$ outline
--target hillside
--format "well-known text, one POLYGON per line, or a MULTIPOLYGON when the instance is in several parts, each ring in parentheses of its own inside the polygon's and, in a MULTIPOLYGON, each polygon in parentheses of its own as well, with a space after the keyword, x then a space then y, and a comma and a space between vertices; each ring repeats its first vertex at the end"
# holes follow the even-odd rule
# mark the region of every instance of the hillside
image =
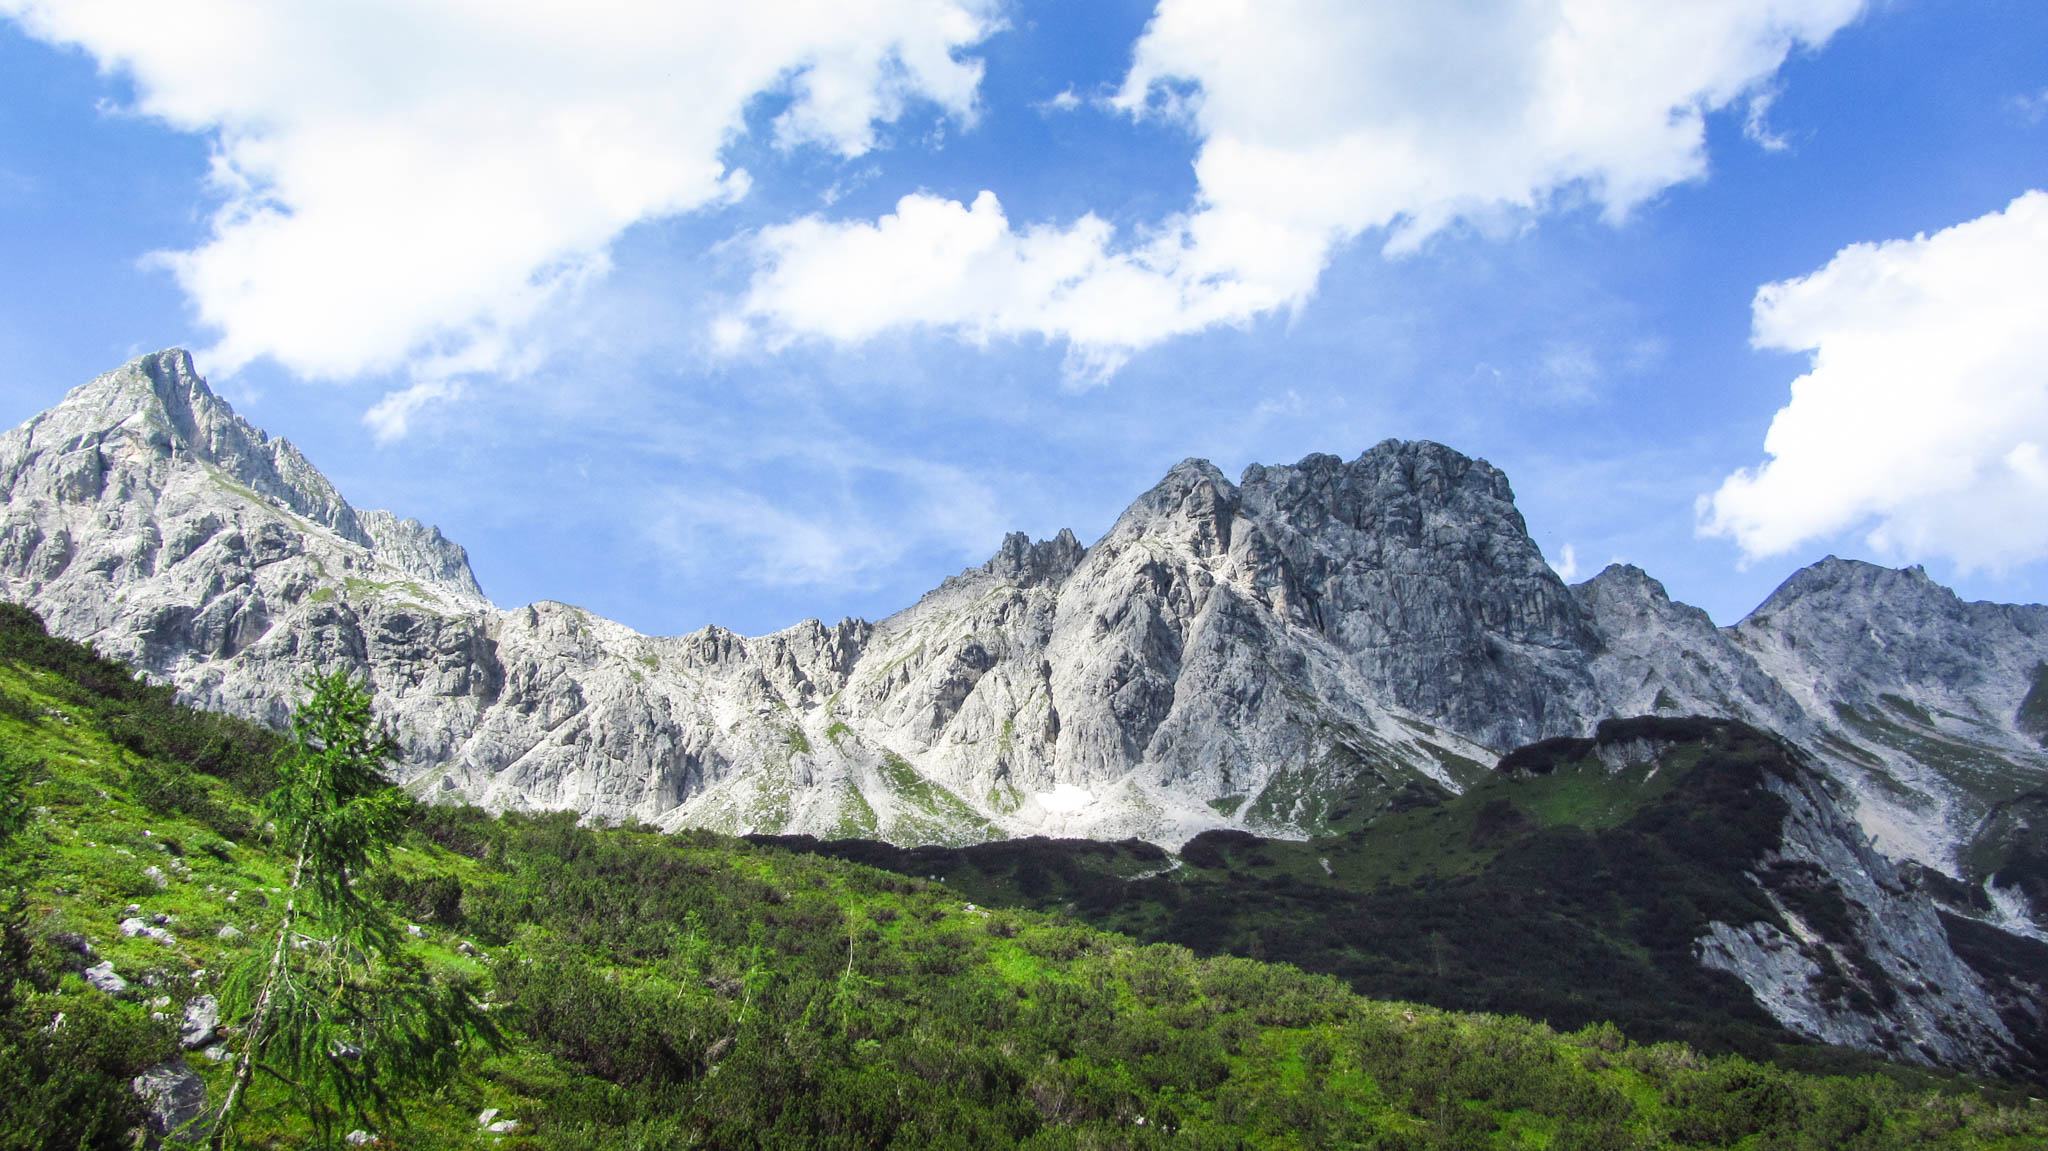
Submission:
POLYGON ((2048 947, 1938 907, 1866 846, 1824 779, 1784 742, 1733 721, 1649 718, 1603 723, 1594 738, 1553 740, 1518 750, 1462 795, 1417 787, 1383 810, 1354 812, 1348 831, 1302 843, 1214 831, 1191 840, 1176 858, 1142 843, 1031 840, 966 847, 905 849, 864 841, 761 840, 945 880, 984 904, 1065 909, 1100 926, 1209 953, 1252 954, 1339 976, 1363 993, 1538 1017, 1567 1028, 1610 1019, 1630 1034, 1809 1064, 1825 1055, 1795 1039, 1847 1046, 1915 1062, 1997 1066, 2037 1078, 2048 1068, 2048 1031, 2043 1028, 2048 947))
MULTIPOLYGON (((1038 913, 975 907, 945 885, 709 835, 578 828, 571 816, 489 816, 473 809, 421 808, 369 886, 410 920, 410 949, 436 980, 469 982, 491 1005, 500 1040, 464 1047, 455 1079, 374 1124, 384 1147, 910 1146, 1861 1147, 2027 1148, 2048 1136, 2048 1111, 2002 1104, 1957 1080, 1935 1091, 1887 1076, 1817 1077, 1667 1045, 1635 1046, 1605 1025, 1565 1034, 1528 1022, 1363 999, 1334 980, 1260 962, 1143 945, 1038 913)), ((265 785, 275 736, 187 709, 77 646, 47 637, 28 612, 0 610, 0 753, 24 770, 26 822, 7 850, 27 899, 10 948, 0 1087, 0 1146, 120 1146, 139 1117, 125 1082, 184 1047, 192 1072, 218 1091, 236 1036, 188 1010, 274 920, 285 870, 250 801, 265 785)), ((311 1146, 308 1110, 262 1077, 244 1134, 257 1146, 311 1146)))

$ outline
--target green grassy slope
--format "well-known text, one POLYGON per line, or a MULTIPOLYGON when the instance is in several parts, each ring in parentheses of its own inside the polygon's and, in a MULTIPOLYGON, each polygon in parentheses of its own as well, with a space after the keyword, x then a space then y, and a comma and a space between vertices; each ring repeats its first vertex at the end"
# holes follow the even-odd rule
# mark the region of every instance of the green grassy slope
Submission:
MULTIPOLYGON (((2041 1146, 2048 1113, 1970 1093, 1920 1093, 1889 1079, 1809 1076, 1671 1045, 1634 1046, 1609 1026, 1564 1035, 1532 1022, 1365 1000, 1335 980, 1261 962, 1139 944, 1048 915, 975 906, 948 885, 716 836, 580 828, 568 817, 494 819, 472 809, 420 809, 372 888, 419 929, 410 944, 443 978, 473 980, 491 1004, 503 1041, 467 1049, 456 1081, 372 1122, 385 1147, 1234 1147, 1533 1148, 2041 1146), (485 1107, 520 1124, 501 1140, 476 1123, 485 1107)), ((126 1145, 126 1077, 171 1052, 180 1001, 201 993, 276 922, 285 874, 253 807, 274 741, 254 729, 186 712, 79 649, 47 639, 26 613, 0 609, 0 753, 27 766, 28 823, 6 849, 25 901, 9 935, 0 1030, 0 1147, 126 1145), (133 985, 114 998, 86 986, 80 971, 104 960, 133 985), (173 938, 124 938, 117 925, 133 904, 173 938)), ((281 1086, 260 1076, 245 1133, 259 1147, 318 1145, 281 1086)), ((218 1097, 227 1068, 191 1054, 218 1097)))
MULTIPOLYGON (((1449 1008, 1519 1014, 1571 1028, 1608 1020, 1637 1040, 1672 1039, 1804 1067, 1869 1065, 1867 1057, 1802 1044, 1763 1012, 1739 980, 1696 963, 1692 945, 1710 922, 1783 921, 1749 876, 1757 873, 1808 922, 1825 927, 1843 918, 1833 890, 1792 868, 1761 863, 1777 842, 1785 806, 1763 785, 1767 774, 1800 770, 1777 740, 1736 723, 1648 718, 1604 724, 1600 740, 1552 740, 1512 754, 1492 776, 1453 799, 1418 790, 1365 827, 1309 842, 1274 841, 1234 832, 1210 832, 1186 844, 1176 868, 1155 847, 1036 840, 955 850, 789 840, 789 845, 919 875, 942 876, 971 898, 998 905, 1064 909, 1096 925, 1209 953, 1246 954, 1337 975, 1365 994, 1418 1000, 1449 1008), (1646 739, 1664 748, 1652 760, 1600 752, 1646 739)), ((2048 970, 2048 949, 2024 940, 1971 935, 1968 952, 2002 968, 2048 970)), ((1886 994, 1882 975, 1830 967, 1830 989, 1848 998, 1886 994)), ((2038 1020, 2013 1017, 2016 1032, 2040 1039, 2038 1020)))

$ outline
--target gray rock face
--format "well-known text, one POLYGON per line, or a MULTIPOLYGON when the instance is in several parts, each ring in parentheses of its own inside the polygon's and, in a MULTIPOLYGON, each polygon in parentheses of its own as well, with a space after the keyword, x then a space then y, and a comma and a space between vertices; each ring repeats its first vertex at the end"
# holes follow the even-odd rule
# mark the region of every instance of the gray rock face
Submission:
POLYGON ((89 985, 108 995, 119 995, 125 993, 129 987, 128 981, 117 973, 111 961, 103 961, 86 968, 83 973, 83 977, 89 985))
POLYGON ((1956 955, 1934 906, 1904 885, 1889 861, 1872 849, 1860 829, 1843 814, 1818 777, 1802 775, 1792 779, 1769 777, 1766 785, 1788 804, 1780 848, 1763 860, 1754 878, 1792 933, 1762 921, 1736 927, 1717 922, 1697 944, 1703 965, 1736 974, 1774 1017, 1793 1030, 1821 1041, 1865 1049, 1930 1066, 1995 1067, 2007 1063, 2018 1048, 1981 977, 1956 955), (1841 923, 1827 925, 1832 935, 1804 919, 1794 905, 1839 907, 1841 923))
POLYGON ((1967 868, 1961 857, 1972 831, 1998 803, 2048 783, 2048 751, 2026 730, 2023 705, 2048 654, 2048 606, 1966 603, 1916 567, 1898 570, 1830 558, 1796 573, 1728 634, 1795 698, 1811 727, 1804 741, 1856 795, 1858 818, 1885 852, 1955 875, 1967 868))
MULTIPOLYGON (((1741 624, 1721 629, 1637 569, 1616 566, 1569 588, 1545 564, 1498 469, 1436 444, 1387 441, 1348 461, 1323 454, 1230 479, 1202 460, 1177 465, 1096 543, 1010 535, 989 563, 951 578, 897 615, 744 637, 718 628, 654 638, 557 602, 501 610, 484 599, 461 548, 416 521, 353 508, 288 441, 273 440, 232 413, 176 351, 147 356, 95 380, 0 439, 0 594, 36 608, 56 633, 87 641, 177 687, 189 702, 281 725, 307 671, 345 667, 368 675, 404 749, 398 776, 424 797, 742 832, 804 832, 941 843, 1030 833, 1148 838, 1171 845, 1212 826, 1300 836, 1412 787, 1461 789, 1509 748, 1547 736, 1586 734, 1605 717, 1657 713, 1734 717, 1784 734, 1836 781, 1868 847, 1814 864, 1864 875, 1869 930, 1929 938, 1921 904, 1892 893, 1883 853, 1970 881, 1969 839, 1999 805, 2048 781, 2048 608, 1964 603, 1919 573, 1830 559, 1797 574, 1741 624)), ((1816 1033, 1948 1050, 1910 1018, 1858 1023, 1801 1002, 1788 945, 1751 925, 1727 925, 1701 946, 1704 958, 1746 971, 1816 1033)), ((1878 950, 1880 969, 1941 971, 1942 951, 1878 950)), ((1924 1001, 1989 1036, 1993 1025, 1961 1003, 1924 1001)))

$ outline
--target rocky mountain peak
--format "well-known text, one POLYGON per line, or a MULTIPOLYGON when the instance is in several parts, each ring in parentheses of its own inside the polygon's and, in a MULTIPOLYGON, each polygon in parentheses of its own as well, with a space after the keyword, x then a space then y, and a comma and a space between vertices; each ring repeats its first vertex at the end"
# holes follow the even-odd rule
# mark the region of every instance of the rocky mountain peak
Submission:
POLYGON ((1807 601, 1837 604, 1851 600, 1875 600, 1895 604, 1912 604, 1943 608, 1962 603, 1951 590, 1933 581, 1919 564, 1895 569, 1864 561, 1830 555, 1792 574, 1755 610, 1757 615, 1773 614, 1807 601))
POLYGON ((1623 613, 1630 613, 1640 617, 1661 616, 1679 613, 1689 620, 1712 627, 1711 619, 1700 609, 1673 601, 1662 583, 1637 566, 1623 562, 1609 565, 1594 576, 1572 587, 1573 594, 1595 617, 1611 619, 1623 613))
POLYGON ((1070 529, 1062 528, 1053 538, 1034 542, 1025 532, 1008 533, 995 555, 983 565, 983 571, 1023 586, 1058 583, 1066 578, 1081 562, 1086 550, 1070 529))
POLYGON ((466 549, 445 537, 437 527, 412 518, 401 518, 388 511, 373 510, 360 513, 358 520, 379 557, 410 573, 432 581, 450 585, 478 599, 485 596, 471 569, 466 549))
POLYGON ((405 778, 420 790, 501 808, 572 808, 589 815, 748 831, 817 831, 921 842, 1036 832, 1181 840, 1210 826, 1304 835, 1332 827, 1337 797, 1377 804, 1412 781, 1454 788, 1499 752, 1542 738, 1583 735, 1608 716, 1697 714, 1743 718, 1794 740, 1855 790, 1864 826, 1895 852, 1949 870, 2006 770, 2048 779, 2040 738, 2013 718, 2048 713, 2029 693, 2048 654, 2048 609, 1962 603, 1923 574, 1831 559, 1795 576, 1743 626, 1725 630, 1626 564, 1568 589, 1541 556, 1499 468, 1433 441, 1386 440, 1348 459, 1323 452, 1229 477, 1200 458, 1176 464, 1095 543, 1011 534, 989 559, 876 624, 811 622, 752 640, 718 629, 654 638, 561 604, 497 611, 481 597, 462 548, 419 521, 352 509, 299 452, 235 416, 176 350, 137 359, 0 439, 0 585, 64 633, 132 659, 197 702, 276 722, 288 712, 290 686, 307 667, 353 666, 371 675, 405 747, 405 778))
POLYGON ((1156 485, 1130 504, 1109 532, 1109 538, 1144 537, 1165 541, 1193 543, 1197 554, 1213 554, 1229 548, 1230 522, 1237 510, 1238 490, 1216 466, 1206 459, 1189 458, 1172 467, 1156 485))
POLYGON ((236 414, 199 376, 187 351, 175 347, 138 358, 73 390, 58 406, 23 425, 23 441, 6 453, 11 464, 46 451, 92 453, 78 463, 127 473, 128 480, 161 490, 174 468, 195 465, 217 469, 220 478, 244 486, 355 543, 372 546, 355 510, 289 440, 273 439, 236 414))

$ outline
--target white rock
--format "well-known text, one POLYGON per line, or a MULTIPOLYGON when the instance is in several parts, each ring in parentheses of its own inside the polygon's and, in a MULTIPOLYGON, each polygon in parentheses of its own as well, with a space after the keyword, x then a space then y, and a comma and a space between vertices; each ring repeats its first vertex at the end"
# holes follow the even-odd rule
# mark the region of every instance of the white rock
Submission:
POLYGON ((103 961, 84 970, 83 977, 90 985, 104 993, 111 995, 123 994, 129 987, 128 981, 116 973, 111 961, 103 961))
POLYGON ((215 1038, 219 1022, 219 1008, 217 1000, 212 995, 202 995, 194 998, 186 1005, 180 1027, 180 1043, 185 1050, 193 1050, 208 1046, 215 1038))

